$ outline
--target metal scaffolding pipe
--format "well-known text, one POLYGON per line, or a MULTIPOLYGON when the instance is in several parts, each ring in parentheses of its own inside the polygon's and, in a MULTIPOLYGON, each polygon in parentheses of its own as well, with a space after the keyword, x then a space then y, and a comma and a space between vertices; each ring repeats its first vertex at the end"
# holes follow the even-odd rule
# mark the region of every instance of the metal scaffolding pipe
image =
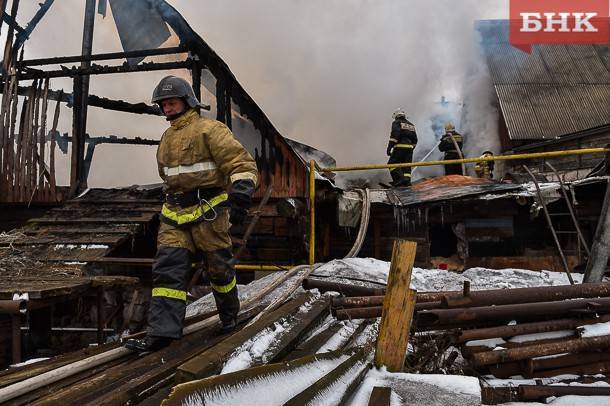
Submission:
POLYGON ((540 344, 534 344, 530 346, 494 351, 489 351, 473 354, 472 359, 473 366, 482 366, 528 359, 530 358, 574 352, 585 351, 610 347, 610 335, 596 337, 571 339, 556 343, 540 344))

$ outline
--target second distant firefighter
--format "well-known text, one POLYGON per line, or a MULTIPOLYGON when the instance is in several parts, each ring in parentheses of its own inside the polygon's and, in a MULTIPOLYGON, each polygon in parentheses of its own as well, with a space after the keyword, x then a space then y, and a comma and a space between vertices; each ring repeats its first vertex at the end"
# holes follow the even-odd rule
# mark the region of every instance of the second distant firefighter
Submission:
MULTIPOLYGON (((479 178, 493 179, 494 161, 484 161, 482 162, 478 162, 475 166, 475 172, 479 178)), ((495 155, 490 151, 484 151, 480 158, 489 158, 495 155)))
MULTIPOLYGON (((398 109, 392 114, 393 120, 390 137, 386 152, 389 158, 388 164, 407 163, 412 162, 413 156, 413 151, 417 143, 417 138, 415 126, 407 118, 405 113, 402 109, 398 109)), ((395 187, 406 187, 411 185, 411 167, 397 168, 389 170, 392 177, 392 185, 395 187)))
MULTIPOLYGON (((444 152, 444 160, 454 160, 463 158, 462 151, 463 141, 463 136, 456 131, 454 125, 448 122, 445 126, 445 133, 442 137, 438 148, 442 152, 444 152)), ((464 175, 462 169, 462 165, 458 163, 459 164, 452 164, 444 165, 445 169, 445 175, 464 175)))

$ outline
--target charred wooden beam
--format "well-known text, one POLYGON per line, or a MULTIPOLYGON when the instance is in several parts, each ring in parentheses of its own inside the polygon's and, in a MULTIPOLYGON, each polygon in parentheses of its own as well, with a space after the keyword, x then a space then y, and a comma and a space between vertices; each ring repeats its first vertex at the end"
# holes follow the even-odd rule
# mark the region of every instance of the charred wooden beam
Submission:
POLYGON ((190 69, 192 65, 193 61, 189 59, 184 61, 159 63, 153 62, 143 63, 133 66, 126 63, 116 66, 105 66, 94 64, 86 68, 73 66, 72 68, 63 67, 59 70, 46 71, 27 68, 19 75, 21 80, 30 80, 36 78, 47 78, 72 77, 104 74, 125 73, 152 71, 180 69, 190 69))
MULTIPOLYGON (((145 103, 131 103, 120 100, 114 100, 93 95, 89 95, 88 100, 88 105, 90 106, 102 108, 109 110, 138 114, 163 115, 157 105, 149 105, 145 103)), ((62 90, 58 91, 49 89, 48 99, 67 103, 68 108, 72 108, 74 102, 73 95, 69 93, 64 93, 62 90)), ((18 89, 18 94, 21 96, 27 96, 29 91, 29 87, 19 86, 18 89)), ((0 85, 0 92, 4 91, 0 85)))
POLYGON ((48 11, 54 2, 54 0, 45 0, 44 3, 39 4, 40 8, 22 31, 20 31, 15 40, 14 49, 17 50, 22 46, 29 37, 38 24, 42 19, 48 11))
POLYGON ((60 57, 41 58, 35 59, 25 60, 18 63, 19 67, 47 65, 69 63, 98 61, 103 60, 124 59, 142 57, 178 54, 187 52, 187 48, 180 46, 176 47, 173 47, 143 50, 120 52, 94 54, 90 55, 80 55, 60 57))

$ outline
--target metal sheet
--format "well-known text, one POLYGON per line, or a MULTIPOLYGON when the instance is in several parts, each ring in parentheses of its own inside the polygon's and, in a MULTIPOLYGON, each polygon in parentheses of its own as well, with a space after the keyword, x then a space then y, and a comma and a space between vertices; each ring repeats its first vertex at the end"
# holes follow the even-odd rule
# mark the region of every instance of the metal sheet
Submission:
POLYGON ((457 175, 446 176, 434 178, 419 183, 409 188, 392 189, 388 191, 388 194, 393 194, 399 206, 406 206, 424 203, 454 199, 469 196, 473 196, 487 194, 504 193, 508 191, 524 191, 523 187, 517 184, 495 183, 488 180, 457 175))

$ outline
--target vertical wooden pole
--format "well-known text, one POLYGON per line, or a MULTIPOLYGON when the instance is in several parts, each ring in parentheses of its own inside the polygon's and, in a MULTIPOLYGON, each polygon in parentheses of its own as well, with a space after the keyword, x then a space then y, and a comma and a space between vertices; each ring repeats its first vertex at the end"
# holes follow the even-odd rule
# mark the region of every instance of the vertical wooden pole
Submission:
POLYGON ((379 259, 381 259, 381 226, 379 221, 374 221, 373 225, 374 233, 373 243, 374 245, 374 258, 379 259))
POLYGON ((311 159, 310 163, 309 174, 309 184, 310 224, 309 247, 309 265, 313 265, 315 262, 315 170, 315 161, 311 159))
POLYGON ((411 276, 416 253, 417 243, 409 241, 398 240, 394 242, 392 258, 384 302, 380 327, 375 356, 375 366, 380 367, 385 365, 390 372, 398 372, 402 371, 406 356, 411 323, 415 306, 416 294, 415 290, 410 289, 411 276))

